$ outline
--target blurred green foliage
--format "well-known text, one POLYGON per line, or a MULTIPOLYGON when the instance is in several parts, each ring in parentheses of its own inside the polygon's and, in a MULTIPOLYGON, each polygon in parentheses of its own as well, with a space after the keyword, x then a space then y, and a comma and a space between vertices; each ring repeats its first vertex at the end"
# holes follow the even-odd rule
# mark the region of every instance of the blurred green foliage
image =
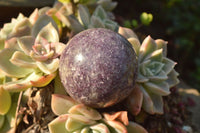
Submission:
MULTIPOLYGON (((119 9, 122 7, 123 13, 125 12, 130 15, 123 16, 123 17, 132 19, 135 16, 139 16, 143 12, 150 12, 154 15, 154 19, 150 26, 145 29, 143 27, 139 32, 145 32, 145 34, 150 34, 154 38, 160 38, 165 39, 168 43, 168 56, 174 60, 178 62, 177 69, 180 74, 180 77, 187 83, 191 86, 197 88, 200 92, 200 40, 198 36, 200 35, 200 0, 156 0, 152 1, 148 0, 127 0, 125 4, 119 0, 117 0, 120 6, 119 9), (146 29, 149 29, 147 33, 146 29)), ((120 14, 120 10, 115 12, 120 14)), ((131 20, 130 22, 131 26, 132 24, 131 20)))

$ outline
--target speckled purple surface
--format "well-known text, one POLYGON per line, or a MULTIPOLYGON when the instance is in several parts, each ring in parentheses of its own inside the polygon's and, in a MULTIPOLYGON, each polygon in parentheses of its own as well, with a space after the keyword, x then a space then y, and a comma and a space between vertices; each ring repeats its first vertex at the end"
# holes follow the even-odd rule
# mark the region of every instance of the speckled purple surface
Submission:
POLYGON ((100 29, 92 29, 81 32, 70 40, 63 52, 60 59, 59 73, 63 84, 70 96, 71 96, 76 100, 89 106, 100 108, 109 106, 114 104, 122 100, 130 93, 133 88, 135 83, 136 71, 137 63, 135 53, 130 44, 127 40, 118 34, 112 31, 105 29, 98 28, 100 29))

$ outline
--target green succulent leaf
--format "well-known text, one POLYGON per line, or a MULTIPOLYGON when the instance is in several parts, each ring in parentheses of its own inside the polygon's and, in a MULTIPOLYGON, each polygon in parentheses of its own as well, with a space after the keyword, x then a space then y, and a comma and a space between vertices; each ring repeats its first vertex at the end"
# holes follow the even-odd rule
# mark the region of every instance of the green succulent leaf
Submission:
POLYGON ((33 69, 19 67, 13 64, 9 61, 16 50, 14 49, 8 48, 10 49, 4 49, 0 51, 0 69, 4 72, 5 72, 7 76, 20 78, 23 77, 27 76, 29 74, 35 70, 33 69))
POLYGON ((129 125, 127 127, 128 133, 132 133, 130 132, 137 133, 148 133, 146 129, 145 129, 140 125, 134 122, 129 122, 129 125))
POLYGON ((45 62, 36 61, 36 64, 41 71, 47 74, 49 74, 53 73, 58 69, 59 63, 59 59, 57 58, 54 59, 45 61, 45 62))
POLYGON ((46 26, 47 26, 50 22, 53 26, 57 31, 58 34, 58 28, 56 23, 52 18, 47 15, 41 15, 37 20, 34 25, 32 29, 31 35, 36 38, 39 32, 46 26))
POLYGON ((1 86, 0 87, 0 115, 5 115, 9 110, 11 106, 11 98, 10 93, 1 86))
MULTIPOLYGON (((80 4, 78 6, 78 17, 79 21, 83 24, 82 25, 86 26, 90 24, 90 14, 88 8, 80 4)), ((86 28, 88 28, 87 26, 86 28)))
POLYGON ((98 111, 97 111, 92 108, 86 106, 82 104, 77 104, 79 105, 76 105, 70 108, 68 112, 72 114, 80 114, 92 120, 100 120, 102 118, 98 111))
POLYGON ((146 82, 148 83, 144 83, 144 87, 146 88, 151 92, 158 95, 165 96, 170 94, 169 85, 165 82, 146 82))
POLYGON ((37 67, 36 63, 34 62, 30 56, 28 56, 22 52, 18 51, 15 51, 10 60, 11 63, 17 66, 24 68, 31 68, 36 69, 37 67))
POLYGON ((110 133, 109 129, 105 124, 101 123, 97 124, 92 126, 90 126, 90 129, 94 130, 92 131, 97 131, 99 133, 110 133))
POLYGON ((70 26, 71 29, 76 33, 78 33, 84 30, 84 28, 76 18, 74 15, 71 15, 67 16, 67 17, 71 25, 70 26))
POLYGON ((90 23, 89 28, 105 28, 105 26, 103 22, 99 17, 93 16, 91 18, 91 25, 90 23))
POLYGON ((98 0, 97 3, 97 4, 102 6, 106 11, 111 11, 117 6, 117 2, 113 2, 110 0, 98 0))
POLYGON ((163 49, 163 56, 166 57, 167 55, 167 41, 165 41, 161 39, 159 39, 155 40, 155 41, 157 45, 157 49, 163 49))
POLYGON ((33 44, 34 46, 35 40, 32 36, 23 36, 25 37, 18 38, 17 41, 20 48, 25 54, 29 56, 32 49, 33 44))
POLYGON ((66 130, 65 125, 68 118, 68 114, 63 114, 65 115, 60 115, 60 116, 56 118, 48 124, 48 126, 50 133, 70 133, 70 132, 66 130))
POLYGON ((70 108, 79 103, 76 102, 70 97, 66 95, 54 94, 52 96, 51 104, 51 108, 54 114, 59 115, 67 114, 70 108))
POLYGON ((107 19, 108 17, 105 11, 102 7, 102 6, 99 5, 95 10, 93 14, 93 16, 99 17, 101 20, 107 19))
POLYGON ((0 115, 0 129, 3 127, 5 119, 5 116, 4 115, 0 115))
POLYGON ((169 79, 168 77, 167 82, 170 88, 174 86, 179 83, 179 79, 177 77, 179 74, 173 69, 168 75, 169 79))
POLYGON ((143 61, 146 57, 153 53, 153 50, 154 52, 157 48, 157 46, 154 40, 149 36, 147 37, 146 37, 142 44, 140 48, 139 61, 143 61))
POLYGON ((38 34, 36 38, 36 42, 41 40, 41 37, 43 40, 43 38, 47 40, 49 42, 59 42, 59 38, 58 31, 53 25, 51 21, 50 23, 43 27, 38 34))
POLYGON ((165 65, 163 69, 167 75, 168 74, 174 69, 174 68, 176 64, 176 63, 168 58, 163 58, 163 62, 165 65))

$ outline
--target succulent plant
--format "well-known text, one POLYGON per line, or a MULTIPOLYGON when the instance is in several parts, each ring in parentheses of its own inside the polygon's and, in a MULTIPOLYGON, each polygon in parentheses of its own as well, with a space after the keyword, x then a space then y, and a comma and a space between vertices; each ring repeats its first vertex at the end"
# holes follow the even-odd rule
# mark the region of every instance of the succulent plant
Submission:
POLYGON ((68 16, 68 19, 71 24, 70 26, 72 30, 76 33, 77 33, 86 29, 93 28, 105 28, 110 29, 114 31, 117 31, 118 29, 118 24, 110 19, 107 14, 105 10, 99 5, 92 14, 91 16, 89 10, 86 6, 79 4, 78 7, 78 19, 73 15, 68 16))
POLYGON ((47 85, 56 75, 56 71, 58 68, 59 61, 58 57, 62 50, 65 45, 59 42, 59 37, 55 22, 49 17, 45 15, 39 17, 32 29, 32 36, 25 36, 17 38, 14 37, 6 41, 5 48, 0 51, 1 58, 0 61, 0 68, 7 77, 16 78, 18 79, 14 81, 7 82, 1 86, 5 89, 11 91, 20 91, 28 88, 32 86, 39 87, 47 85))
POLYGON ((50 132, 50 133, 63 132, 85 133, 93 132, 102 133, 102 132, 107 133, 126 133, 129 131, 137 131, 141 133, 145 133, 147 132, 144 128, 137 124, 133 122, 129 123, 126 111, 121 111, 114 113, 111 114, 107 113, 101 114, 96 110, 92 108, 88 107, 83 104, 80 104, 75 101, 70 97, 65 95, 53 94, 52 97, 52 101, 51 105, 53 112, 59 116, 52 121, 48 124, 48 125, 50 132))
POLYGON ((170 94, 170 88, 177 84, 179 82, 178 77, 177 79, 178 74, 174 69, 176 63, 168 58, 167 57, 167 42, 160 39, 154 40, 149 36, 145 38, 145 39, 141 45, 140 45, 139 41, 132 30, 125 28, 121 27, 119 31, 119 33, 120 33, 126 37, 132 45, 138 57, 138 77, 136 81, 136 86, 131 95, 129 96, 128 101, 128 107, 134 115, 136 115, 140 112, 141 106, 142 106, 144 110, 151 114, 157 113, 162 115, 163 111, 163 103, 162 96, 165 96, 170 94))

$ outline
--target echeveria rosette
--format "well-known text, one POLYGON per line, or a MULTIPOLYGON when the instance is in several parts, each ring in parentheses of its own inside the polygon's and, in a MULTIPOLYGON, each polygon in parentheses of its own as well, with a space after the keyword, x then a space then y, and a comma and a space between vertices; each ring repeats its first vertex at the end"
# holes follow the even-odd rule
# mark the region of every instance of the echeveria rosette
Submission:
POLYGON ((129 122, 128 120, 127 113, 126 111, 121 111, 114 113, 111 114, 107 113, 101 114, 96 110, 92 108, 88 107, 83 104, 80 104, 75 101, 70 97, 65 95, 55 94, 52 95, 51 107, 54 114, 58 115, 58 117, 56 118, 48 124, 49 129, 50 133, 64 132, 85 133, 93 132, 100 133, 126 133, 134 131, 142 133, 147 133, 147 132, 144 128, 137 124, 133 122, 129 122))
MULTIPOLYGON (((32 36, 24 36, 19 38, 15 38, 15 40, 8 43, 5 48, 0 51, 0 68, 6 76, 13 78, 17 78, 17 80, 6 83, 2 85, 4 89, 11 91, 20 91, 28 88, 32 86, 39 87, 47 85, 56 75, 56 72, 58 68, 59 60, 58 56, 60 55, 62 50, 65 45, 59 42, 59 37, 57 28, 51 23, 52 19, 42 21, 42 18, 37 20, 43 22, 42 25, 34 25, 35 29, 39 30, 32 30, 34 35, 38 33, 36 37, 32 36), (50 22, 51 22, 44 26, 44 23, 50 22)), ((48 18, 45 15, 44 18, 48 18)))
POLYGON ((150 36, 146 37, 141 45, 137 37, 132 30, 125 28, 120 27, 119 33, 126 37, 132 45, 138 57, 138 75, 135 88, 131 94, 128 98, 128 107, 132 114, 136 115, 141 111, 141 105, 143 109, 147 112, 151 114, 157 113, 158 114, 162 114, 163 112, 163 101, 162 96, 166 96, 170 94, 170 88, 174 86, 179 82, 178 77, 177 79, 178 74, 174 69, 176 63, 167 57, 167 42, 161 39, 153 40, 150 36))

